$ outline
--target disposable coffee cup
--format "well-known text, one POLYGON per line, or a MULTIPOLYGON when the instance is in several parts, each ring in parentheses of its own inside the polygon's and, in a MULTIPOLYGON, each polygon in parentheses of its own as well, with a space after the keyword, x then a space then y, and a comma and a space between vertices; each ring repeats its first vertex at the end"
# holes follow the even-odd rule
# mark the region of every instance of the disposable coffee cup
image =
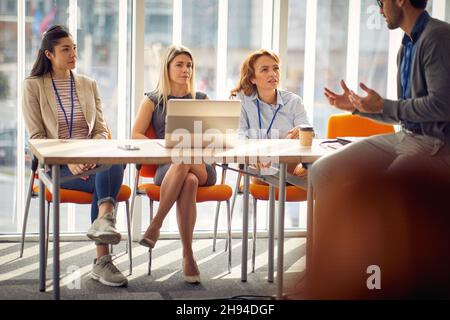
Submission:
POLYGON ((300 146, 303 147, 311 147, 314 136, 314 132, 313 127, 309 126, 301 126, 299 129, 299 138, 300 146))

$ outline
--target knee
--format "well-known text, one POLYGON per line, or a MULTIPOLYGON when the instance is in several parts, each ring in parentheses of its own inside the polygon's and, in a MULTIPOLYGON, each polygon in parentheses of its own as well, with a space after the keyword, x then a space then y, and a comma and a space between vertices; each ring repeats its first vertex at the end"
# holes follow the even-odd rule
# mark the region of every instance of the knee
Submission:
POLYGON ((184 182, 183 189, 191 191, 196 191, 198 187, 199 183, 199 181, 197 177, 193 174, 188 174, 185 179, 184 182))
POLYGON ((123 176, 124 170, 124 166, 122 165, 114 165, 109 169, 110 173, 114 176, 123 176))
POLYGON ((171 169, 178 173, 185 172, 189 170, 190 169, 190 165, 182 164, 172 164, 171 167, 171 169))
POLYGON ((314 185, 321 184, 325 179, 329 180, 331 178, 332 174, 339 170, 336 165, 335 165, 330 157, 324 157, 314 162, 312 166, 309 169, 309 176, 314 185))

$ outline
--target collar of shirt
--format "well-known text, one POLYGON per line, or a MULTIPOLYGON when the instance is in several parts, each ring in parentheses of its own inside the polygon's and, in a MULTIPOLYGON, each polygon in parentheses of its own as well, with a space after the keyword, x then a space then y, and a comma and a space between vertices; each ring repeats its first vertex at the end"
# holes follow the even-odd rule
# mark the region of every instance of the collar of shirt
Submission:
MULTIPOLYGON (((276 107, 280 106, 280 109, 284 107, 284 103, 282 98, 281 91, 279 90, 277 90, 277 98, 276 107)), ((261 105, 261 103, 268 104, 266 103, 260 99, 259 99, 257 91, 255 91, 250 97, 251 100, 255 102, 256 105, 256 100, 260 100, 259 101, 261 105)))
POLYGON ((418 40, 423 32, 427 24, 431 18, 427 11, 424 11, 418 18, 415 24, 411 33, 411 37, 409 37, 406 33, 404 36, 402 42, 402 44, 406 46, 408 45, 415 44, 418 40))

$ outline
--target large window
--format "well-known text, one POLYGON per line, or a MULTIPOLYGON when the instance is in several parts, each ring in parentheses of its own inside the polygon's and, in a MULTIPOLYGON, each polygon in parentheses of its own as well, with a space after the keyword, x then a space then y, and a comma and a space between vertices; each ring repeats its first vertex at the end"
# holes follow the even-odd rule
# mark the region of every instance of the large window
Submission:
POLYGON ((217 51, 216 53, 217 43, 218 15, 218 0, 183 0, 182 25, 182 44, 188 47, 193 53, 196 66, 196 80, 197 90, 207 93, 210 98, 216 98, 216 80, 217 51))
MULTIPOLYGON (((160 72, 160 64, 161 58, 164 54, 168 46, 172 45, 173 25, 173 0, 145 0, 145 23, 144 48, 145 52, 144 57, 144 65, 145 69, 144 78, 144 89, 146 93, 154 90, 158 81, 160 72)), ((134 214, 142 214, 142 230, 146 230, 149 224, 149 201, 144 197, 142 203, 142 211, 134 214)), ((176 219, 173 218, 174 214, 171 214, 169 219, 166 219, 162 228, 163 231, 176 230, 176 219)), ((151 180, 143 179, 142 183, 151 182, 151 180)), ((155 211, 158 207, 157 201, 154 205, 155 211)), ((140 101, 142 98, 138 96, 137 100, 140 101)))
POLYGON ((386 96, 387 86, 388 59, 389 43, 389 32, 383 17, 379 12, 379 7, 373 0, 361 0, 360 30, 359 69, 359 82, 363 82, 369 87, 377 91, 382 96, 386 96))
POLYGON ((229 0, 228 4, 229 8, 228 13, 228 24, 227 77, 227 97, 230 91, 236 87, 240 76, 240 68, 242 63, 249 53, 260 48, 262 37, 261 33, 262 27, 262 19, 263 1, 257 0, 249 0, 245 1, 237 0, 229 0))
POLYGON ((329 115, 339 112, 334 108, 329 106, 328 102, 323 94, 323 88, 327 87, 333 90, 340 90, 339 84, 339 80, 345 79, 346 71, 347 40, 348 24, 348 16, 349 2, 346 0, 319 0, 317 10, 316 64, 315 77, 314 104, 314 119, 313 121, 316 133, 322 138, 326 136, 327 122, 329 115))
MULTIPOLYGON (((42 35, 51 25, 61 24, 71 28, 70 17, 77 16, 76 31, 71 31, 77 43, 78 53, 77 73, 85 75, 97 81, 103 105, 103 112, 113 138, 117 137, 118 127, 125 124, 118 124, 118 23, 119 1, 111 0, 96 0, 92 1, 82 0, 77 0, 77 8, 70 8, 69 0, 46 0, 44 1, 27 1, 26 12, 27 19, 26 32, 26 73, 29 74, 37 54, 39 48, 42 35)), ((61 232, 85 232, 90 224, 90 205, 72 205, 62 204, 61 209, 61 232)), ((38 232, 38 201, 31 201, 27 231, 38 232)), ((27 179, 30 171, 26 170, 27 179)), ((127 104, 120 107, 127 108, 127 104)))
POLYGON ((151 91, 155 88, 158 81, 160 64, 161 58, 168 46, 172 45, 173 21, 173 0, 145 0, 145 41, 144 48, 145 52, 144 56, 145 74, 144 73, 145 81, 144 89, 147 92, 151 91))
POLYGON ((306 1, 302 0, 289 0, 289 7, 288 29, 287 52, 287 57, 286 61, 282 61, 282 63, 287 65, 286 85, 286 89, 301 96, 303 94, 304 72, 305 44, 305 34, 306 12, 306 1))
MULTIPOLYGON (((25 28, 25 73, 27 77, 30 73, 38 53, 43 33, 51 26, 55 24, 60 24, 67 25, 68 21, 68 12, 69 0, 60 0, 56 1, 44 0, 30 0, 25 2, 26 5, 25 10, 26 21, 25 28)), ((27 232, 38 232, 38 201, 32 201, 30 205, 27 232)), ((26 181, 28 181, 30 170, 30 157, 27 153, 25 165, 25 169, 26 181)), ((61 216, 62 226, 66 226, 67 216, 64 214, 61 216)), ((12 227, 16 232, 18 219, 15 219, 12 227)), ((23 189, 24 194, 28 193, 24 185, 23 189)), ((15 212, 16 215, 21 215, 23 212, 15 212)), ((17 88, 15 81, 14 88, 17 88)), ((19 149, 24 146, 18 146, 19 149)), ((18 206, 15 204, 15 208, 18 206)))
POLYGON ((16 187, 16 154, 17 142, 16 144, 17 116, 17 45, 10 45, 17 43, 17 7, 15 2, 0 1, 0 104, 1 108, 0 127, 0 233, 16 231, 15 193, 16 187))
MULTIPOLYGON (((0 129, 0 233, 16 232, 20 221, 18 208, 23 208, 15 191, 20 188, 26 194, 26 183, 29 173, 30 155, 26 155, 25 177, 17 177, 24 173, 16 162, 17 151, 27 147, 17 129, 22 123, 17 123, 17 104, 21 93, 17 91, 18 67, 23 67, 28 76, 35 60, 43 32, 52 24, 63 24, 72 31, 78 46, 78 72, 96 80, 100 90, 105 116, 114 139, 128 137, 135 116, 131 114, 131 33, 133 0, 25 0, 25 33, 18 35, 18 1, 1 0, 0 7, 0 101, 1 106, 0 129), (25 40, 25 57, 22 65, 17 66, 17 42, 22 36, 25 40)), ((387 94, 389 55, 396 53, 400 44, 390 44, 391 36, 375 0, 362 0, 358 3, 347 0, 288 0, 288 10, 282 16, 287 16, 287 43, 280 46, 286 72, 284 88, 305 98, 306 106, 319 138, 325 137, 328 116, 339 111, 329 105, 323 94, 324 86, 340 92, 339 80, 348 78, 352 82, 364 82, 383 96, 387 94), (356 56, 359 64, 346 66, 356 56), (305 71, 312 79, 305 80, 305 71), (314 41, 306 43, 310 36, 314 41)), ((274 25, 273 14, 277 12, 276 2, 268 0, 144 0, 144 23, 144 59, 134 63, 144 70, 144 90, 148 92, 154 89, 158 80, 161 56, 172 43, 183 44, 192 50, 196 64, 197 90, 207 93, 210 98, 227 97, 231 89, 235 87, 239 78, 240 66, 250 52, 265 46, 269 49, 273 39, 278 39, 269 28, 274 25), (227 21, 227 28, 219 28, 219 20, 227 21), (228 12, 219 12, 219 5, 228 6, 228 12), (217 88, 223 88, 224 92, 216 92, 217 88)), ((84 232, 90 223, 89 206, 62 205, 60 229, 64 232, 84 232)), ((212 230, 215 203, 210 202, 198 205, 197 230, 212 230)), ((299 214, 299 203, 288 203, 286 207, 286 227, 305 227, 303 216, 299 214)), ((38 202, 33 201, 30 209, 28 231, 37 233, 38 223, 37 218, 38 202)), ((263 230, 267 223, 265 215, 266 202, 258 204, 258 227, 263 230)), ((236 202, 233 227, 239 229, 241 224, 242 200, 236 202)), ((164 232, 177 230, 174 209, 163 226, 164 232)), ((142 230, 148 226, 149 215, 148 200, 142 201, 142 230)), ((234 187, 237 174, 229 171, 226 182, 234 187)), ((124 212, 118 211, 119 229, 124 229, 124 212)), ((445 1, 445 19, 450 22, 450 3, 445 1)), ((226 222, 223 204, 219 228, 224 229, 226 222)), ((433 7, 444 3, 430 0, 427 9, 432 14, 433 7)), ((393 64, 389 70, 397 68, 393 64)), ((143 97, 136 97, 137 102, 143 97)), ((124 183, 130 182, 126 177, 124 183)))

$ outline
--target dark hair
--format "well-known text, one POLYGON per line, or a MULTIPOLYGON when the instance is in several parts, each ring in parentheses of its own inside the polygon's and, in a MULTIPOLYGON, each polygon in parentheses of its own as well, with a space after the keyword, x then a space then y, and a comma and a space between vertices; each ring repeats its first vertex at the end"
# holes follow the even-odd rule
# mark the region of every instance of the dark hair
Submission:
POLYGON ((410 0, 411 5, 416 8, 419 9, 425 9, 427 5, 428 0, 410 0))
POLYGON ((59 43, 59 39, 69 37, 71 37, 71 35, 66 27, 61 25, 54 25, 47 30, 43 35, 41 46, 39 50, 37 58, 33 66, 30 76, 33 77, 37 77, 42 76, 52 70, 52 65, 50 60, 46 57, 45 52, 47 50, 54 53, 54 47, 59 43))

